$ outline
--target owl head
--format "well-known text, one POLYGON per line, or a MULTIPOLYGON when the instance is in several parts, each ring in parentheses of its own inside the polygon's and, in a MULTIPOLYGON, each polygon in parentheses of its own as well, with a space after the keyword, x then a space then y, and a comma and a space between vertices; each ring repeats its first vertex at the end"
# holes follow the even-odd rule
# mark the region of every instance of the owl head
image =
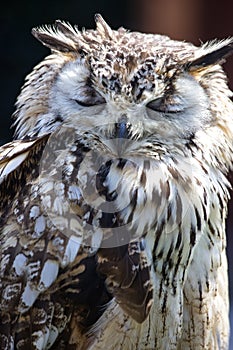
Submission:
POLYGON ((210 131, 211 137, 217 132, 221 132, 230 144, 233 131, 233 108, 229 97, 231 93, 227 86, 225 75, 221 67, 226 57, 233 52, 232 39, 217 41, 197 47, 189 43, 172 40, 168 36, 130 32, 124 29, 112 30, 100 15, 96 15, 96 30, 85 30, 79 31, 77 27, 58 20, 54 26, 45 26, 31 30, 33 35, 53 52, 35 68, 28 77, 16 104, 17 109, 14 115, 16 128, 16 138, 32 137, 51 132, 64 122, 84 132, 88 128, 94 130, 101 135, 142 140, 153 138, 162 139, 164 143, 185 142, 196 137, 200 139, 210 131))

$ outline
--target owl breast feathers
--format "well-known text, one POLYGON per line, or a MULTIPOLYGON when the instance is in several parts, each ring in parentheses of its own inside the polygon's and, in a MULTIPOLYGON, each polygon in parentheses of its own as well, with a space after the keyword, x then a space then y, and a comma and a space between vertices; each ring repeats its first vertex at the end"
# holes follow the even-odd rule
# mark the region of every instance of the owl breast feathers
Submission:
POLYGON ((233 107, 221 63, 233 52, 232 40, 217 41, 197 47, 189 43, 172 40, 166 36, 129 32, 122 28, 113 31, 98 14, 96 15, 96 30, 81 30, 62 21, 56 21, 55 25, 33 29, 33 35, 51 50, 51 54, 38 64, 28 76, 16 103, 16 110, 14 114, 15 140, 1 147, 0 165, 1 193, 1 269, 0 290, 1 294, 0 349, 107 349, 112 350, 177 349, 227 349, 229 336, 228 303, 228 288, 225 227, 230 186, 226 177, 232 165, 233 143, 233 107))

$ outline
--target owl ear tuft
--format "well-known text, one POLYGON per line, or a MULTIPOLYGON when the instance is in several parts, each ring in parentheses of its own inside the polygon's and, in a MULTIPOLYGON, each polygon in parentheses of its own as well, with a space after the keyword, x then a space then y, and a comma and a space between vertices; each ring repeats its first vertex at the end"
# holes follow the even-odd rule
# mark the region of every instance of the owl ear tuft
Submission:
POLYGON ((58 51, 66 53, 76 51, 78 45, 77 41, 79 34, 70 24, 57 20, 54 26, 45 26, 37 28, 33 28, 32 31, 33 36, 40 41, 44 45, 49 48, 53 51, 58 51))
POLYGON ((112 39, 114 38, 114 33, 110 26, 107 24, 101 15, 97 13, 96 15, 95 13, 95 17, 96 27, 97 31, 104 37, 111 40, 112 39))
POLYGON ((232 54, 233 54, 233 38, 230 38, 225 40, 216 42, 216 41, 209 43, 203 45, 198 52, 198 57, 196 58, 192 61, 188 63, 188 69, 192 70, 193 69, 197 69, 207 67, 216 64, 222 64, 225 60, 226 58, 232 54))

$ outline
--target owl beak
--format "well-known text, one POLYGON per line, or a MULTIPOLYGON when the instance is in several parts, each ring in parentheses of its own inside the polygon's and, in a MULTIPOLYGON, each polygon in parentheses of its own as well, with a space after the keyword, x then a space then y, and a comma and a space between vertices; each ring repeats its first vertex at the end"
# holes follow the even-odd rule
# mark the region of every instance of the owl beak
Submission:
POLYGON ((124 115, 119 118, 118 123, 115 124, 115 132, 116 138, 124 139, 128 139, 130 135, 130 125, 127 119, 127 117, 128 116, 124 115))

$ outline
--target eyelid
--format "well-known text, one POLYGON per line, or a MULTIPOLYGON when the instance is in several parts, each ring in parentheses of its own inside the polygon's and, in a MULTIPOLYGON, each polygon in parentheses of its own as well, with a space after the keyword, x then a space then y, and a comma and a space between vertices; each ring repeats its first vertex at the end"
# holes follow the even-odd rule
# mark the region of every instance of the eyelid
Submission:
POLYGON ((74 101, 78 104, 83 107, 89 107, 97 105, 104 104, 106 102, 103 98, 103 100, 99 100, 99 101, 95 99, 94 101, 91 99, 89 99, 85 101, 80 100, 76 99, 74 101))
POLYGON ((148 103, 147 104, 146 106, 151 109, 157 111, 159 111, 162 105, 163 105, 163 100, 165 100, 162 97, 152 100, 148 103))
POLYGON ((93 106, 93 104, 86 102, 76 99, 75 102, 79 104, 80 106, 84 107, 88 107, 93 106))
POLYGON ((153 100, 149 102, 146 106, 152 110, 155 111, 163 113, 169 113, 174 114, 172 113, 177 113, 181 112, 184 108, 183 106, 181 97, 177 96, 171 96, 167 99, 166 99, 163 97, 158 98, 153 100))
POLYGON ((80 99, 78 98, 74 99, 74 101, 83 107, 89 107, 97 105, 103 104, 106 102, 105 99, 94 90, 90 90, 89 88, 87 92, 83 91, 81 95, 80 94, 80 99))

